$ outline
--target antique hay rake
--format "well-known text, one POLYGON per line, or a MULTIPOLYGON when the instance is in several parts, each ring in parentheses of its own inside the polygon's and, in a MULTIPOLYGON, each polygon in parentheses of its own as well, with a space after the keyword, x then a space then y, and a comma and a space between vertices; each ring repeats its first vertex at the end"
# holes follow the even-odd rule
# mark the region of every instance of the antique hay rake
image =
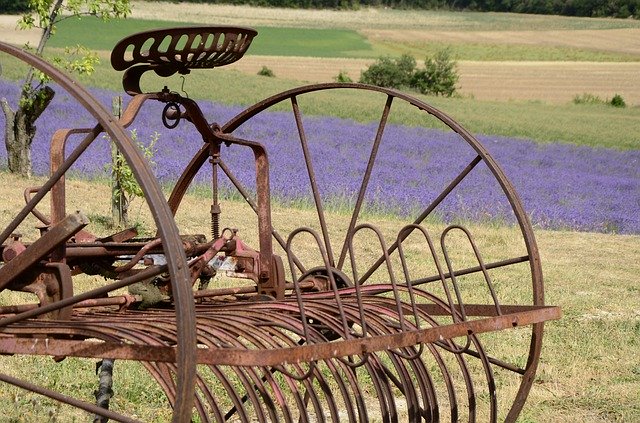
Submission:
POLYGON ((129 387, 117 385, 113 399, 107 386, 96 405, 90 393, 54 384, 34 383, 41 368, 29 375, 0 373, 1 381, 99 416, 96 421, 169 418, 177 422, 191 421, 516 421, 532 386, 540 355, 544 321, 560 318, 559 308, 544 305, 541 265, 532 229, 513 187, 483 146, 454 120, 420 100, 392 90, 358 84, 324 84, 307 86, 280 93, 242 111, 222 126, 209 121, 196 101, 166 88, 145 93, 140 84, 148 70, 162 77, 229 64, 241 58, 257 32, 248 28, 202 27, 150 31, 125 38, 112 50, 112 67, 124 72, 123 85, 131 99, 122 117, 116 121, 87 91, 51 65, 19 49, 0 43, 0 50, 45 73, 87 111, 93 127, 55 130, 50 145, 51 174, 40 187, 25 188, 26 205, 2 225, 2 266, 0 270, 0 352, 5 363, 27 356, 51 357, 54 366, 66 366, 72 359, 139 362, 166 397, 165 409, 149 418, 121 400, 129 387), (94 153, 93 146, 104 142, 106 133, 134 171, 155 226, 150 237, 140 237, 133 228, 107 235, 95 235, 94 224, 69 204, 83 201, 73 195, 69 182, 75 163, 94 153), (143 109, 157 105, 164 127, 190 134, 188 143, 202 142, 166 198, 160 184, 125 128, 135 124, 143 109), (382 116, 372 128, 335 134, 339 123, 303 118, 303 110, 322 100, 328 90, 379 102, 382 116), (481 207, 464 199, 479 194, 492 207, 504 207, 515 223, 490 233, 475 224, 448 223, 447 204, 453 202, 466 211, 481 207), (272 221, 272 175, 280 175, 284 187, 305 179, 309 207, 300 212, 305 222, 294 222, 287 216, 272 221), (433 120, 449 132, 443 153, 456 161, 430 158, 434 131, 417 132, 418 144, 410 144, 409 138, 390 139, 395 111, 415 117, 414 122, 433 120), (420 204, 399 228, 364 222, 372 207, 388 198, 387 187, 415 190, 400 204, 420 204), (421 160, 447 180, 432 187, 409 182, 403 168, 412 159, 421 160), (224 213, 220 198, 234 188, 254 212, 224 213), (188 191, 205 169, 212 199, 189 200, 188 191), (338 193, 331 191, 341 171, 357 180, 338 193), (404 147, 413 150, 398 164, 393 152, 404 147), (344 196, 337 213, 326 210, 326 204, 344 196), (35 294, 13 303, 14 290, 35 294), (246 152, 244 162, 226 158, 236 151, 246 152), (295 155, 285 148, 285 138, 295 139, 295 155), (358 144, 363 155, 340 150, 358 144), (310 129, 315 124, 329 134, 324 138, 310 129), (340 164, 338 155, 352 155, 348 165, 340 164), (273 116, 288 122, 280 126, 269 122, 273 116), (190 231, 206 222, 207 233, 190 231), (477 180, 489 187, 465 186, 477 180), (31 233, 36 217, 40 232, 31 233), (202 219, 188 216, 202 210, 202 219), (426 201, 416 193, 430 192, 426 201))

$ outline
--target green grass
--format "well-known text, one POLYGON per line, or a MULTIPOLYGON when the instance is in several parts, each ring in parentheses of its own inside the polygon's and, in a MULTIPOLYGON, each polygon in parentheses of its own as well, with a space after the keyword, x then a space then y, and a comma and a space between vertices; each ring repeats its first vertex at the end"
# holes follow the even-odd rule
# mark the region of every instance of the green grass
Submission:
MULTIPOLYGON (((257 55, 286 56, 341 57, 375 57, 375 53, 365 38, 353 30, 345 29, 338 29, 257 27, 259 35, 254 39, 250 48, 251 54, 257 55)), ((139 32, 155 29, 179 26, 199 26, 195 23, 187 24, 179 22, 175 22, 129 19, 121 19, 108 21, 86 18, 66 19, 60 22, 55 35, 51 38, 49 46, 61 48, 80 43, 92 50, 101 50, 110 51, 118 41, 126 36, 139 32)))
MULTIPOLYGON (((597 62, 616 61, 636 61, 640 59, 638 55, 567 47, 524 45, 507 45, 487 43, 453 42, 399 42, 369 41, 354 29, 326 28, 301 28, 256 26, 259 34, 253 42, 248 53, 252 55, 317 57, 348 58, 373 58, 388 54, 393 55, 408 53, 419 59, 430 56, 443 49, 450 48, 454 57, 458 60, 498 61, 502 60, 549 61, 593 61, 597 62)), ((120 39, 137 32, 177 26, 196 26, 201 24, 193 23, 132 19, 104 21, 94 18, 86 18, 65 19, 59 24, 55 35, 51 38, 49 46, 60 48, 80 43, 93 50, 110 51, 120 39)))
MULTIPOLYGON (((604 147, 622 149, 640 149, 640 141, 637 136, 640 131, 640 107, 614 108, 604 104, 575 104, 553 105, 540 102, 500 102, 480 101, 469 98, 452 98, 417 96, 443 111, 474 133, 530 139, 540 142, 564 142, 595 147, 604 147)), ((266 78, 255 75, 248 75, 237 71, 220 68, 212 70, 193 71, 186 79, 184 89, 194 97, 223 103, 248 106, 276 93, 299 86, 300 82, 275 78, 266 78)), ((330 111, 342 117, 359 121, 372 121, 380 118, 381 104, 371 104, 369 96, 349 91, 331 91, 314 96, 315 101, 307 107, 310 114, 325 115, 330 111)), ((112 70, 106 57, 98 66, 94 75, 78 78, 82 84, 122 92, 121 73, 112 70)), ((177 77, 167 78, 144 77, 143 88, 158 89, 167 84, 173 90, 180 90, 183 82, 177 77)), ((25 69, 16 65, 15 61, 2 58, 3 77, 15 80, 25 76, 25 69)), ((418 114, 408 112, 405 116, 402 112, 392 115, 396 122, 413 125, 425 123, 404 119, 418 114)))

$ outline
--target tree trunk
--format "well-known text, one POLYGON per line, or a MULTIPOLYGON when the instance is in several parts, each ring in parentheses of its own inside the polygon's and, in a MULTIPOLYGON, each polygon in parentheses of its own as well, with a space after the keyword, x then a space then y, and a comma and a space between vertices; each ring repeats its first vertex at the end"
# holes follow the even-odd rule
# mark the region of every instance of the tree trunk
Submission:
POLYGON ((15 111, 11 108, 6 99, 0 100, 0 104, 5 116, 5 143, 7 151, 8 164, 8 168, 11 173, 18 174, 24 177, 30 177, 32 173, 31 150, 31 145, 35 136, 36 130, 35 122, 40 115, 46 108, 53 98, 55 93, 50 87, 46 86, 40 88, 35 91, 31 98, 20 102, 20 106, 15 111))

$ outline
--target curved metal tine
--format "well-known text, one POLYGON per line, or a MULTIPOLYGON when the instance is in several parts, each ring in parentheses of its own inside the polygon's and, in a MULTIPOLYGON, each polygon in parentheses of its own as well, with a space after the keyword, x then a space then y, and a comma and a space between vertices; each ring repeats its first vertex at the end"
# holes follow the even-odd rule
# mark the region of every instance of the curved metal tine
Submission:
MULTIPOLYGON (((435 264, 436 268, 451 310, 455 310, 455 308, 449 288, 446 282, 446 277, 443 271, 432 240, 427 230, 422 226, 415 224, 409 224, 402 228, 398 235, 397 240, 398 250, 407 283, 407 289, 409 290, 412 300, 414 296, 413 291, 413 284, 410 278, 406 261, 403 251, 402 243, 408 236, 404 236, 405 232, 411 233, 416 229, 420 231, 424 236, 435 264)), ((458 321, 456 312, 452 312, 452 318, 454 323, 458 321)), ((415 301, 414 304, 414 310, 415 308, 415 301)))
POLYGON ((329 262, 331 267, 335 267, 334 258, 323 209, 322 200, 319 192, 311 157, 299 107, 296 96, 292 96, 291 99, 292 107, 296 123, 307 170, 317 212, 321 230, 329 262))
POLYGON ((34 196, 30 200, 10 223, 0 235, 0 244, 3 244, 6 240, 32 211, 36 206, 59 180, 64 176, 67 171, 103 130, 102 125, 98 124, 89 133, 78 145, 61 165, 38 190, 34 196))
POLYGON ((121 280, 65 299, 46 305, 20 313, 0 320, 0 328, 17 322, 71 306, 82 301, 103 296, 110 292, 161 274, 168 271, 168 265, 162 265, 160 266, 151 266, 136 274, 121 280))
MULTIPOLYGON (((406 330, 406 323, 404 318, 403 307, 389 255, 387 253, 387 247, 381 232, 374 226, 370 224, 361 224, 354 228, 352 236, 348 237, 348 248, 352 270, 354 275, 355 287, 356 295, 362 328, 363 328, 363 336, 367 336, 367 326, 360 284, 357 274, 357 268, 353 246, 353 240, 356 233, 362 230, 369 229, 375 233, 378 240, 385 255, 385 260, 396 305, 400 327, 402 331, 406 330)), ((422 352, 422 344, 421 342, 418 352, 413 354, 406 354, 391 350, 392 353, 400 357, 410 360, 416 359, 422 352)), ((360 365, 368 359, 366 354, 359 364, 360 365)), ((414 301, 413 303, 413 312, 417 313, 414 301)))
MULTIPOLYGON (((227 166, 223 159, 221 157, 218 164, 225 174, 243 197, 245 200, 256 214, 259 212, 256 204, 251 198, 251 196, 241 183, 227 166)), ((272 227, 271 233, 281 247, 286 251, 286 242, 278 232, 272 227)), ((293 260, 300 272, 304 273, 306 269, 299 259, 291 251, 291 255, 293 260)))
POLYGON ((360 212, 369 181, 377 155, 378 151, 386 125, 394 97, 390 95, 387 95, 387 99, 385 104, 374 141, 365 173, 363 177, 361 185, 348 228, 345 237, 337 267, 341 270, 345 260, 348 247, 347 248, 347 243, 349 236, 353 231, 360 212))
POLYGON ((441 242, 443 251, 447 260, 447 264, 452 275, 452 281, 455 281, 455 276, 452 270, 452 268, 449 262, 449 258, 445 248, 445 238, 447 233, 454 229, 459 229, 465 234, 473 250, 477 261, 482 272, 493 300, 497 315, 502 315, 501 307, 490 276, 488 273, 487 269, 475 242, 470 232, 465 227, 458 225, 451 225, 443 231, 441 242))
MULTIPOLYGON (((456 176, 438 196, 423 211, 414 221, 415 224, 419 224, 427 218, 431 213, 453 190, 475 167, 479 163, 482 161, 482 157, 478 155, 462 170, 460 174, 456 176)), ((384 256, 381 256, 362 277, 361 281, 367 280, 378 268, 384 261, 384 256)), ((388 255, 392 254, 397 249, 397 244, 395 243, 388 249, 388 255)), ((406 236, 410 236, 408 232, 406 236)))
MULTIPOLYGON (((361 230, 368 229, 372 230, 376 236, 384 253, 386 263, 390 281, 393 291, 397 310, 400 329, 402 331, 408 330, 403 311, 403 303, 400 297, 400 294, 390 258, 388 252, 385 240, 379 229, 370 224, 359 224, 354 230, 354 234, 361 230)), ((421 342, 418 351, 411 354, 402 353, 394 350, 389 350, 395 355, 408 360, 413 360, 419 357, 423 350, 423 345, 421 342)), ((418 323, 417 310, 410 284, 408 284, 408 289, 410 293, 412 308, 416 322, 416 326, 418 323)))

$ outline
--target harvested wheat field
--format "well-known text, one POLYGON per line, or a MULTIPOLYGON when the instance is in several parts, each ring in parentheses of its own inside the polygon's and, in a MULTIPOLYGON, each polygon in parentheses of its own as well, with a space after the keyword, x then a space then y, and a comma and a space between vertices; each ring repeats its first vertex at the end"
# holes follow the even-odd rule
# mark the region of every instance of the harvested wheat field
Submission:
MULTIPOLYGON (((553 103, 565 103, 584 93, 594 94, 606 100, 619 93, 629 104, 640 104, 640 63, 558 62, 482 62, 460 61, 458 65, 460 75, 459 86, 459 93, 464 96, 484 100, 509 101, 515 100, 542 101, 553 103)), ((341 70, 355 80, 359 79, 361 73, 373 60, 355 59, 255 56, 247 56, 229 67, 255 75, 264 65, 273 70, 276 77, 298 80, 311 83, 332 82, 341 70)))

